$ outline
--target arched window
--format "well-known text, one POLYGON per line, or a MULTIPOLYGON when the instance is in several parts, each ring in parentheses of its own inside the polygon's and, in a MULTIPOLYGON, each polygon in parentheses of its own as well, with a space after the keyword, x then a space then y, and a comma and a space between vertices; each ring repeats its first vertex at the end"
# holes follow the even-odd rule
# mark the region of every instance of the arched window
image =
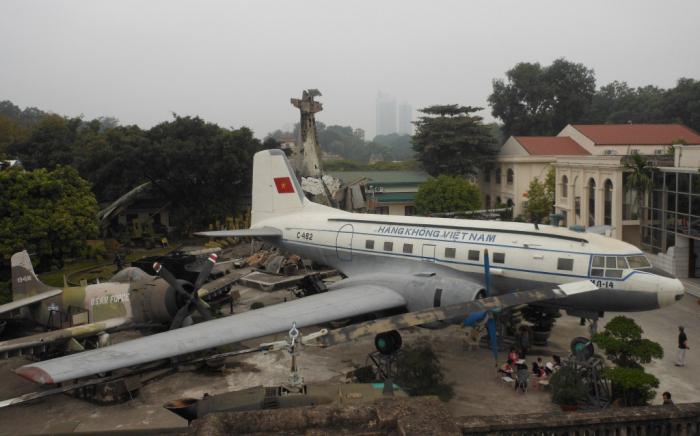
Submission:
POLYGON ((498 207, 502 206, 503 205, 501 201, 501 197, 497 195, 496 200, 495 206, 498 207))
POLYGON ((514 174, 513 169, 509 168, 508 167, 507 174, 507 183, 509 184, 513 184, 514 174))
POLYGON ((514 203, 512 199, 510 198, 508 198, 506 203, 507 207, 511 208, 512 206, 513 208, 514 203))
POLYGON ((568 177, 565 175, 563 175, 562 178, 562 186, 561 197, 563 198, 567 198, 568 194, 568 177))
POLYGON ((595 180, 591 177, 588 184, 588 226, 595 226, 595 198, 596 184, 595 180))
POLYGON ((486 209, 490 209, 491 207, 491 199, 490 195, 487 194, 485 197, 485 207, 486 209))
POLYGON ((604 184, 604 225, 612 225, 612 198, 613 184, 611 180, 607 179, 604 184))
POLYGON ((498 167, 495 171, 495 183, 497 184, 501 184, 501 169, 499 168, 498 167))

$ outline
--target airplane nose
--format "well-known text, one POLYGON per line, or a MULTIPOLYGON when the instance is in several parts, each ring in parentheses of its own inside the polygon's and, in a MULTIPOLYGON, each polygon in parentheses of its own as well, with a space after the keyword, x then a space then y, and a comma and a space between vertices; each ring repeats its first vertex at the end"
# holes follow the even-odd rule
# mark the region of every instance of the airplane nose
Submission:
POLYGON ((659 282, 658 301, 660 308, 668 306, 678 301, 683 298, 685 292, 684 287, 681 281, 675 278, 665 278, 659 282))

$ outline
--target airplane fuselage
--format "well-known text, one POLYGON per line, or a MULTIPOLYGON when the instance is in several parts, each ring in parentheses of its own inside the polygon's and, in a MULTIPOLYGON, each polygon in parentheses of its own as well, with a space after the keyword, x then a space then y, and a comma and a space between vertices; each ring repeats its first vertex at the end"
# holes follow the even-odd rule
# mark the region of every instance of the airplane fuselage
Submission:
POLYGON ((483 282, 485 249, 489 252, 494 293, 499 294, 588 279, 601 289, 594 292, 557 301, 558 306, 574 312, 595 314, 607 311, 636 311, 651 310, 671 304, 683 295, 683 287, 677 279, 657 274, 639 249, 628 243, 595 234, 570 231, 564 228, 522 223, 348 213, 312 204, 300 212, 266 220, 258 225, 278 228, 282 230, 281 247, 331 266, 351 277, 371 271, 396 274, 437 273, 446 276, 483 282))

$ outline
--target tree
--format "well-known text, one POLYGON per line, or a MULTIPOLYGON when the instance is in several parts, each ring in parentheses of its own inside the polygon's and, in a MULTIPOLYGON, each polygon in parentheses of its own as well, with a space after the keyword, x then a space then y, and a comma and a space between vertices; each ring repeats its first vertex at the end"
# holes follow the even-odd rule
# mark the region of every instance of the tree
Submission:
POLYGON ((481 204, 480 193, 478 187, 462 178, 445 175, 442 175, 437 178, 431 179, 421 185, 416 196, 416 210, 418 214, 426 215, 432 213, 477 210, 481 204))
POLYGON ((540 182, 536 176, 530 183, 527 195, 528 200, 525 212, 529 221, 538 223, 547 218, 552 211, 553 206, 553 202, 551 197, 548 193, 544 183, 540 182))
POLYGON ((675 88, 668 90, 664 96, 664 108, 667 119, 671 121, 679 122, 700 132, 700 81, 688 78, 679 79, 675 88))
POLYGON ((451 384, 446 383, 441 365, 437 356, 430 346, 426 344, 405 347, 399 354, 400 363, 397 367, 397 381, 403 389, 411 395, 436 395, 443 401, 449 401, 454 395, 454 389, 451 384))
POLYGON ((612 368, 607 368, 604 373, 611 381, 613 385, 613 395, 623 400, 626 405, 631 406, 644 405, 654 397, 655 393, 652 388, 658 387, 658 379, 652 375, 646 373, 642 365, 663 357, 663 349, 658 343, 642 338, 643 330, 637 325, 633 319, 622 316, 616 316, 605 327, 603 332, 594 335, 592 341, 604 351, 608 359, 618 367, 612 368))
POLYGON ((416 123, 416 131, 413 137, 413 149, 417 154, 417 158, 429 174, 435 176, 442 174, 465 176, 476 174, 478 169, 491 160, 495 154, 497 145, 488 126, 484 125, 481 117, 472 114, 482 108, 453 105, 443 105, 424 108, 418 111, 424 114, 416 123))
POLYGON ((98 230, 97 217, 97 203, 88 182, 78 176, 78 172, 70 167, 58 167, 52 171, 41 169, 30 171, 12 168, 0 172, 0 247, 3 275, 9 275, 9 259, 14 252, 25 249, 32 253, 36 253, 40 261, 39 269, 47 270, 53 265, 62 266, 64 257, 80 256, 87 247, 86 240, 97 236, 98 230))
POLYGON ((519 63, 506 73, 506 81, 497 78, 493 82, 493 92, 488 99, 491 106, 493 115, 503 121, 503 130, 506 137, 516 134, 521 135, 554 135, 568 124, 578 121, 587 111, 595 91, 595 79, 594 72, 581 64, 570 62, 564 59, 557 59, 549 66, 543 67, 538 63, 519 63))
POLYGON ((15 156, 21 160, 25 168, 31 170, 39 168, 45 168, 52 169, 59 165, 71 165, 75 156, 74 151, 74 145, 78 136, 78 131, 83 121, 79 118, 66 118, 56 115, 47 115, 33 127, 29 136, 25 141, 16 142, 9 146, 7 151, 10 155, 15 156))
MULTIPOLYGON (((638 207, 642 208, 645 195, 652 187, 652 178, 653 168, 648 159, 641 155, 637 154, 631 154, 631 160, 626 160, 624 164, 625 172, 625 185, 626 189, 635 191, 637 195, 637 203, 638 207)), ((640 213, 640 224, 644 226, 644 213, 640 213)))

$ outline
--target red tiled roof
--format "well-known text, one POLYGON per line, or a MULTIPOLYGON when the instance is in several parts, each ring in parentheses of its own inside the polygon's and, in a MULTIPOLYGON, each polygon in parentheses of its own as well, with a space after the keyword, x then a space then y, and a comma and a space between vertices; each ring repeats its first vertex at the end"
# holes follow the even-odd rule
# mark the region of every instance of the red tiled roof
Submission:
POLYGON ((689 144, 700 144, 700 134, 683 125, 677 124, 614 124, 610 125, 571 125, 577 130, 590 139, 597 145, 670 145, 675 141, 680 139, 684 140, 689 144))
POLYGON ((514 136, 515 140, 523 146, 530 155, 589 155, 590 153, 572 139, 568 137, 538 136, 514 136))

